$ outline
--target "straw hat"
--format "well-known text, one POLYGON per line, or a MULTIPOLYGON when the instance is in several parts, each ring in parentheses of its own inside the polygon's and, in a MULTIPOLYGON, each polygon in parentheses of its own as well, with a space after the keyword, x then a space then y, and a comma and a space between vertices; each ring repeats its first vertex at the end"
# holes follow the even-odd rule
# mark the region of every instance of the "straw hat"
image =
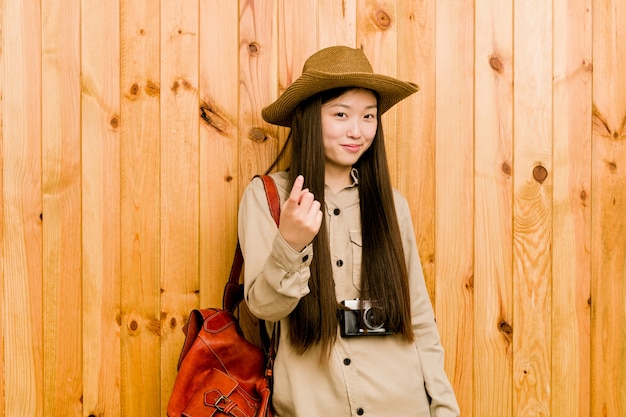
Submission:
POLYGON ((291 127, 292 113, 300 102, 322 91, 342 87, 359 87, 376 91, 379 96, 378 110, 381 115, 401 100, 418 91, 419 87, 415 83, 401 81, 392 77, 374 73, 370 64, 362 50, 343 46, 334 46, 320 50, 307 59, 304 65, 302 75, 291 84, 276 101, 262 110, 262 117, 266 122, 282 126, 291 127))

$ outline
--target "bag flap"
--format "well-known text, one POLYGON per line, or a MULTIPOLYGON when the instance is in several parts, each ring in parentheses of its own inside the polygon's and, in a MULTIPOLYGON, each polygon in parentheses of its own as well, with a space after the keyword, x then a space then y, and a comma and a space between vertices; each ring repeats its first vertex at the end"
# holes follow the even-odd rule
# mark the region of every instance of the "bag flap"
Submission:
POLYGON ((214 309, 203 309, 205 310, 195 309, 191 311, 187 324, 183 327, 183 331, 186 335, 185 340, 178 363, 177 368, 179 371, 184 358, 193 345, 206 318, 209 317, 217 311, 214 309))
POLYGON ((212 369, 206 380, 211 382, 207 384, 212 388, 204 393, 204 402, 205 406, 215 408, 221 412, 233 406, 232 402, 229 398, 238 386, 238 382, 236 380, 225 373, 217 369, 212 369))

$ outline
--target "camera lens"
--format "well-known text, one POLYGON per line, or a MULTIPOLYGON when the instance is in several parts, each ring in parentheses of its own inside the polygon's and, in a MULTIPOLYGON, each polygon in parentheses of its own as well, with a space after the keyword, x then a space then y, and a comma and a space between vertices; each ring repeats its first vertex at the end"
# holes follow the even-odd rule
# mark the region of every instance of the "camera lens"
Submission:
POLYGON ((371 307, 364 310, 363 317, 364 324, 370 329, 373 330, 381 328, 385 322, 385 315, 384 311, 380 308, 376 307, 371 307))

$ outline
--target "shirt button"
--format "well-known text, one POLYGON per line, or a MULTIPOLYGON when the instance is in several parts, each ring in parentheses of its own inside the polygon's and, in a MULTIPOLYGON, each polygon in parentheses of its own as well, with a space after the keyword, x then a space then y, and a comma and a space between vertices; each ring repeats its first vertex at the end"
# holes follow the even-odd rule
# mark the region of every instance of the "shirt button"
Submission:
POLYGON ((302 262, 307 262, 309 258, 309 257, 310 256, 306 255, 302 258, 302 262))
POLYGON ((334 215, 338 216, 340 214, 341 210, 339 208, 335 208, 333 212, 334 215))
POLYGON ((347 366, 351 364, 351 360, 349 358, 345 358, 343 361, 344 365, 346 365, 347 366))
POLYGON ((338 267, 342 267, 343 266, 343 262, 340 258, 340 260, 337 260, 336 264, 338 267))
POLYGON ((363 408, 359 408, 356 410, 357 414, 358 415, 362 415, 364 414, 364 410, 363 408))

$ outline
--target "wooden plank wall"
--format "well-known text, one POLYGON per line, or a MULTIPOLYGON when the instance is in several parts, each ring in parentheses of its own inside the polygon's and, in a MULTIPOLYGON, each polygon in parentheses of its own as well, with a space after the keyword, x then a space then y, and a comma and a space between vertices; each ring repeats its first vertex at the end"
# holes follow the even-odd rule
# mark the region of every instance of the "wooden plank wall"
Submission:
POLYGON ((259 112, 299 75, 305 59, 318 48, 338 44, 362 47, 377 71, 419 83, 421 90, 384 116, 394 183, 410 201, 427 282, 446 352, 446 366, 465 416, 626 417, 626 42, 626 2, 622 0, 187 0, 0 0, 1 71, 0 152, 0 292, 2 309, 0 355, 0 416, 163 416, 176 372, 186 316, 193 307, 219 306, 236 241, 236 212, 241 192, 253 175, 264 171, 284 143, 288 131, 263 122, 259 112))

